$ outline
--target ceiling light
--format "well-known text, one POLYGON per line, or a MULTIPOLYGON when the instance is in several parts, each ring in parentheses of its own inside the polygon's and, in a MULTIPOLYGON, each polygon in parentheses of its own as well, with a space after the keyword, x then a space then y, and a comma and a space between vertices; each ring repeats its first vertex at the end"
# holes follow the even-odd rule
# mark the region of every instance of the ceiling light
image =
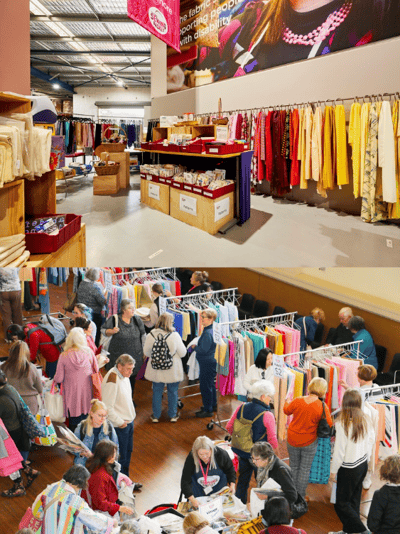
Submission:
POLYGON ((124 84, 125 83, 121 80, 117 80, 117 84, 120 86, 123 86, 124 84))
POLYGON ((53 88, 56 89, 60 89, 60 85, 57 83, 55 84, 53 84, 53 88))

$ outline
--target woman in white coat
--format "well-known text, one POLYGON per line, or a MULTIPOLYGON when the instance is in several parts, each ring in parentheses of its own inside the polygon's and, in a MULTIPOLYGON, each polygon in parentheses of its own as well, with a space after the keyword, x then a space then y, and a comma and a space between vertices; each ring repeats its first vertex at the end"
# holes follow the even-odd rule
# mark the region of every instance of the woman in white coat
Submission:
POLYGON ((153 383, 153 394, 152 403, 153 413, 151 417, 153 423, 158 423, 162 412, 162 396, 165 384, 167 385, 168 399, 168 415, 171 422, 176 422, 179 417, 177 412, 178 408, 178 392, 179 384, 183 379, 184 375, 183 371, 183 367, 181 359, 186 355, 186 348, 179 334, 175 330, 173 326, 173 316, 168 313, 163 313, 158 319, 155 327, 147 337, 144 347, 144 353, 149 359, 145 373, 145 378, 153 383))

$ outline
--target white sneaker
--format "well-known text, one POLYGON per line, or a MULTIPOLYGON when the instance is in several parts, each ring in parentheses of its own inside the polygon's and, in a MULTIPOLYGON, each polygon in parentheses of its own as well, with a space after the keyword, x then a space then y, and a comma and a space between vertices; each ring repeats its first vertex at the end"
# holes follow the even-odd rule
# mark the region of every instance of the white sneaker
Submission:
POLYGON ((371 475, 369 471, 368 472, 366 476, 363 481, 363 485, 362 483, 364 489, 367 490, 371 487, 372 484, 371 475))
POLYGON ((179 415, 177 415, 169 420, 171 421, 169 422, 173 423, 177 422, 179 418, 179 415))
POLYGON ((150 417, 152 422, 154 423, 158 423, 159 421, 159 419, 155 418, 152 414, 150 417))

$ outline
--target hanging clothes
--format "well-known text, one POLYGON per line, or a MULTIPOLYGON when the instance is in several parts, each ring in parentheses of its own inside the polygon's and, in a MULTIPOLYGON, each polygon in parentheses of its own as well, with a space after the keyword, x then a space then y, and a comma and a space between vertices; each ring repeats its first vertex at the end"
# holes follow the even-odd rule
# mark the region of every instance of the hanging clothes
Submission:
POLYGON ((389 101, 383 101, 379 118, 378 135, 378 161, 379 165, 382 169, 382 184, 383 188, 382 195, 382 199, 386 202, 395 203, 397 199, 396 190, 395 154, 395 143, 391 110, 389 101))
POLYGON ((340 186, 349 184, 348 162, 347 157, 347 144, 346 123, 344 105, 337 105, 334 110, 335 116, 336 151, 337 161, 337 184, 340 186))
POLYGON ((352 148, 352 160, 353 182, 353 193, 355 198, 360 197, 360 178, 361 156, 361 106, 358 102, 354 102, 351 106, 349 128, 349 143, 352 148))
POLYGON ((334 131, 334 119, 333 108, 330 106, 326 106, 324 113, 324 154, 322 176, 322 186, 325 190, 330 189, 328 190, 334 189, 335 183, 334 160, 335 162, 334 137, 333 133, 334 131))

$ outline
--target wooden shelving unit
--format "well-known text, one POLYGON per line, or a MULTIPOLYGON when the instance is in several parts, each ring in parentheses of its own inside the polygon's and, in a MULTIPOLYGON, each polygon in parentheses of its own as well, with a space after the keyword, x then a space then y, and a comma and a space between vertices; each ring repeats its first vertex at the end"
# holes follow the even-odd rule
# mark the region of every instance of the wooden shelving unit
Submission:
POLYGON ((169 140, 172 134, 190 134, 192 138, 199 137, 215 137, 216 133, 216 125, 196 125, 192 126, 185 126, 163 127, 153 127, 153 142, 162 139, 167 139, 169 140))
MULTIPOLYGON (((0 190, 0 237, 9 236, 25 232, 25 218, 41 215, 57 213, 56 204, 56 182, 55 171, 51 171, 40 177, 36 177, 34 181, 23 179, 17 179, 4 185, 0 190)), ((60 249, 53 254, 41 255, 31 255, 28 266, 86 266, 86 239, 85 226, 82 225, 81 230, 60 249)), ((30 99, 15 95, 0 92, 0 114, 5 112, 28 113, 31 109, 31 103, 30 99)))

